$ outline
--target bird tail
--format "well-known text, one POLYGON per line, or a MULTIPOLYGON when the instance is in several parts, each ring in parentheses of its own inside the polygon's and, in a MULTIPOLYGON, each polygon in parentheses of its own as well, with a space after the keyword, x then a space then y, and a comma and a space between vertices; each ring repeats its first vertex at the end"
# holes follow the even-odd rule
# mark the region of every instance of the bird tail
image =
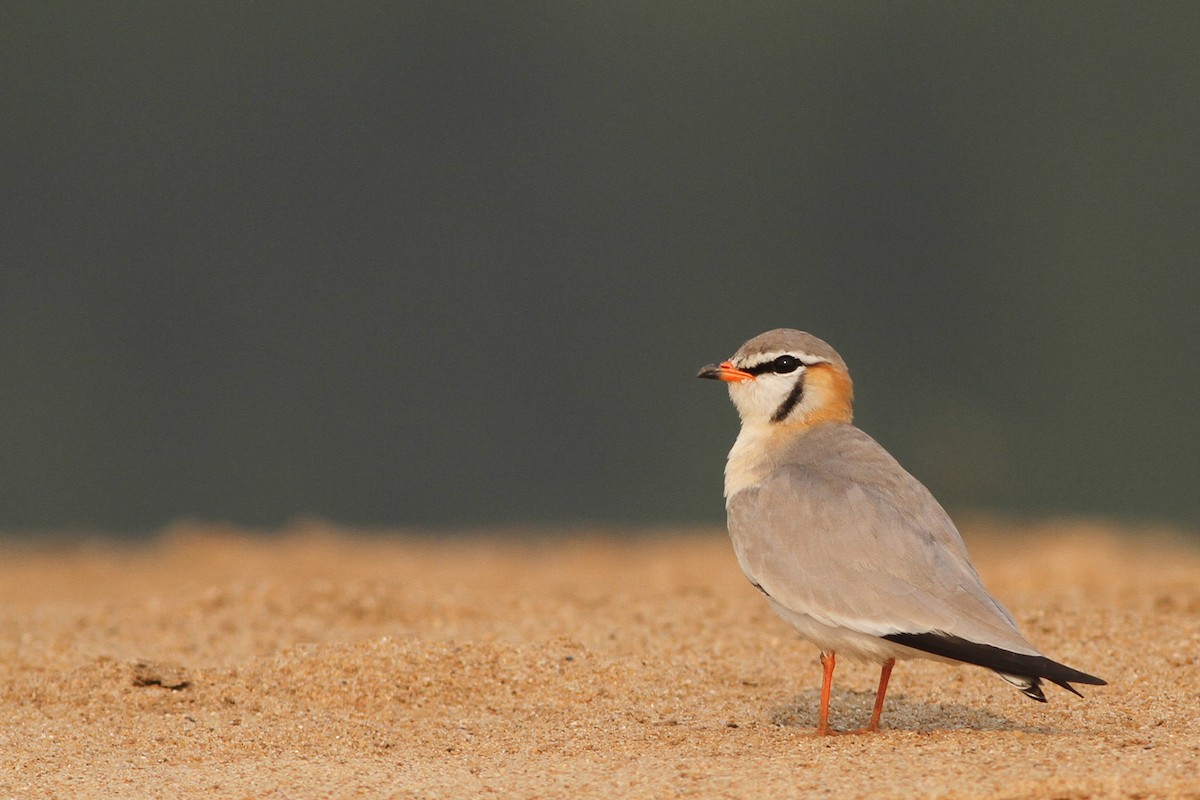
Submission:
MULTIPOLYGON (((1046 703, 1047 701, 1042 688, 1041 678, 1036 676, 1014 675, 1001 672, 996 672, 1000 677, 1017 688, 1028 697, 1039 702, 1046 703)), ((1080 694, 1067 683, 1066 688, 1075 693, 1080 694)))
POLYGON ((1047 702, 1040 684, 1043 678, 1077 695, 1083 697, 1071 684, 1107 685, 1104 680, 1054 661, 1044 656, 1017 653, 989 645, 976 643, 959 637, 938 632, 889 634, 883 638, 911 648, 946 658, 991 669, 1007 681, 1016 686, 1027 696, 1040 702, 1047 702))

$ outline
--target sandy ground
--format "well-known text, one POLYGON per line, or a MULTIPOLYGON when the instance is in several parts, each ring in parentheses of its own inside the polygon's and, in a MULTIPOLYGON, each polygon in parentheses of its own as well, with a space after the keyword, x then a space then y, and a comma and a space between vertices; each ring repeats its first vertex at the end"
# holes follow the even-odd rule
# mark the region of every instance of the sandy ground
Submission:
MULTIPOLYGON (((1110 680, 1108 687, 1082 687, 1086 700, 1049 686, 1049 705, 1031 702, 987 671, 920 661, 897 666, 880 735, 814 736, 820 672, 814 648, 795 638, 742 577, 720 530, 623 535, 583 532, 532 539, 501 533, 440 541, 397 533, 357 535, 312 524, 273 534, 181 525, 147 544, 65 543, 53 547, 0 543, 0 797, 230 797, 239 798, 458 797, 619 798, 664 797, 1200 797, 1200 549, 1169 536, 1084 523, 1009 526, 980 520, 963 528, 985 582, 1013 610, 1026 633, 1051 656, 1110 680)), ((833 698, 834 725, 849 730, 867 721, 877 672, 843 660, 833 698)))

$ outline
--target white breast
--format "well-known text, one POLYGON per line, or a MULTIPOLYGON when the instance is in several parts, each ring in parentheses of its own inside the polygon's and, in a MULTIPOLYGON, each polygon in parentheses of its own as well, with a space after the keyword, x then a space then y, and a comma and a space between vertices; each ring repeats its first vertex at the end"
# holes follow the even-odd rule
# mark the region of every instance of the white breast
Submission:
POLYGON ((770 473, 773 463, 769 456, 769 446, 775 437, 770 425, 748 425, 744 424, 728 456, 725 468, 725 486, 724 495, 728 504, 729 499, 739 492, 762 481, 770 473))

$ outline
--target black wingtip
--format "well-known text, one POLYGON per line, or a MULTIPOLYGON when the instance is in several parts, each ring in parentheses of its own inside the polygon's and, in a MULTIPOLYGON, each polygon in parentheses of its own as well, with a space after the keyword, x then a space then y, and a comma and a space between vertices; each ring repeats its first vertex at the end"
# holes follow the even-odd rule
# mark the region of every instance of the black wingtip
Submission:
POLYGON ((1071 692, 1077 696, 1082 698, 1084 695, 1068 683, 1065 681, 1055 681, 1056 685, 1058 685, 1067 690, 1071 692))
POLYGON ((1104 680, 1066 667, 1062 667, 1081 677, 1071 677, 1064 679, 1057 679, 1051 676, 1046 676, 1055 684, 1065 689, 1082 698, 1085 696, 1067 681, 1072 681, 1089 685, 1105 686, 1108 683, 1104 680))
POLYGON ((882 638, 921 651, 958 661, 992 669, 1020 688, 1025 695, 1039 702, 1046 702, 1040 679, 1045 679, 1079 696, 1084 696, 1070 684, 1108 685, 1104 680, 1043 657, 1011 652, 994 646, 976 643, 959 637, 936 632, 888 634, 882 638))

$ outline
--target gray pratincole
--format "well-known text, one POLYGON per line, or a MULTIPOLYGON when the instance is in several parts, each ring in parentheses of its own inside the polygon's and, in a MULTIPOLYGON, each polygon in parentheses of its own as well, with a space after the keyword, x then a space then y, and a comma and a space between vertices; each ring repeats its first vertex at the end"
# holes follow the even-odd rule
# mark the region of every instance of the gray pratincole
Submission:
POLYGON ((823 674, 817 733, 829 734, 829 699, 837 652, 883 664, 873 712, 865 731, 878 731, 889 677, 896 659, 920 657, 990 668, 1033 700, 1046 702, 1040 681, 1044 678, 1078 695, 1071 683, 1104 685, 1106 681, 1048 659, 1020 634, 1010 613, 985 590, 954 524, 930 492, 873 439, 852 424, 852 384, 845 362, 831 346, 809 333, 778 328, 747 341, 728 361, 702 368, 697 377, 725 381, 742 424, 725 466, 725 492, 729 532, 741 569, 779 615, 820 649, 823 674))

